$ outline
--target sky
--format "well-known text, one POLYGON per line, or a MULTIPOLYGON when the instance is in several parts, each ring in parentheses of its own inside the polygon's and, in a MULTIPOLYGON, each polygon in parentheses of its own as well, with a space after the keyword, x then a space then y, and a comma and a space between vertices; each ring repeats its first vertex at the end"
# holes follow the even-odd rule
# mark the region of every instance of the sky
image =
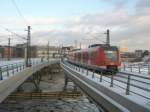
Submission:
POLYGON ((46 45, 50 40, 50 44, 58 46, 62 45, 64 46, 75 45, 75 41, 79 47, 80 42, 83 48, 88 46, 89 44, 100 43, 105 43, 106 39, 106 35, 105 33, 108 28, 110 31, 110 36, 111 44, 124 48, 129 51, 132 51, 136 49, 143 49, 150 50, 150 5, 150 0, 0 0, 0 45, 6 45, 8 37, 11 37, 11 41, 12 45, 20 43, 24 43, 26 41, 9 32, 5 30, 7 29, 20 35, 26 38, 27 32, 26 30, 28 25, 30 25, 32 29, 31 30, 32 45, 46 45))

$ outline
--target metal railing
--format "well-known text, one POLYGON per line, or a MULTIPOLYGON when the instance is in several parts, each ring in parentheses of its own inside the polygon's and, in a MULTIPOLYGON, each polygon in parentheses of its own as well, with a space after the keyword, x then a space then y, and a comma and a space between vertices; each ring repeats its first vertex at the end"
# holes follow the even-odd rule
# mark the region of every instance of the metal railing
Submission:
MULTIPOLYGON (((14 63, 0 66, 0 80, 3 80, 9 77, 14 75, 14 74, 23 70, 26 68, 25 62, 17 62, 19 63, 14 63)), ((48 60, 31 60, 31 66, 38 65, 38 64, 48 62, 48 60)))
POLYGON ((141 74, 145 74, 150 75, 150 64, 123 64, 123 68, 122 66, 123 70, 124 71, 133 72, 141 74))
POLYGON ((150 77, 141 76, 129 73, 123 72, 119 72, 115 74, 113 74, 109 72, 104 72, 103 73, 103 69, 101 69, 102 71, 97 73, 98 72, 94 72, 96 71, 91 69, 90 70, 85 68, 84 66, 84 68, 81 66, 77 66, 66 62, 65 64, 72 69, 78 72, 83 75, 87 76, 88 77, 90 76, 92 80, 93 80, 97 79, 96 80, 101 83, 104 82, 110 85, 108 86, 112 88, 115 86, 115 87, 119 87, 120 89, 124 90, 124 91, 126 95, 130 95, 132 93, 147 99, 150 100, 150 83, 150 77), (149 96, 145 96, 147 95, 142 93, 146 92, 149 96), (136 90, 138 89, 138 91, 134 91, 136 90))

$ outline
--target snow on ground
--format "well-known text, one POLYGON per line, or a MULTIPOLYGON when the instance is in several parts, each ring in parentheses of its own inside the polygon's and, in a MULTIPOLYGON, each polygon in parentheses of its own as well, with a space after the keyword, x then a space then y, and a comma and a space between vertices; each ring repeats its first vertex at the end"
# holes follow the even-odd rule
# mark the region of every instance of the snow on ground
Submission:
MULTIPOLYGON (((25 63, 25 59, 23 58, 13 58, 15 59, 11 59, 10 61, 3 59, 5 60, 0 60, 0 66, 3 66, 16 63, 25 63)), ((34 61, 40 61, 42 59, 38 58, 31 58, 32 63, 34 61)))
POLYGON ((14 103, 1 104, 0 107, 0 112, 99 112, 96 106, 95 105, 90 103, 83 99, 66 99, 62 100, 35 100, 25 101, 14 103))
POLYGON ((125 62, 127 63, 123 63, 121 67, 121 71, 125 71, 130 72, 142 74, 150 75, 150 63, 138 62, 140 63, 129 63, 125 62))
POLYGON ((140 81, 138 77, 136 77, 132 76, 131 78, 136 80, 131 80, 130 91, 130 95, 126 95, 127 80, 127 76, 126 75, 123 79, 123 77, 120 77, 118 76, 122 74, 116 74, 116 76, 114 76, 114 80, 115 79, 113 82, 114 86, 112 87, 110 87, 111 80, 111 76, 103 76, 102 78, 102 82, 100 82, 100 75, 96 73, 94 73, 94 79, 93 76, 93 72, 88 71, 88 76, 86 73, 87 70, 83 69, 83 71, 78 69, 77 71, 72 67, 70 66, 72 65, 67 66, 72 68, 71 69, 75 71, 89 79, 97 83, 102 85, 107 88, 121 95, 122 96, 127 98, 135 102, 140 104, 141 105, 148 107, 150 107, 149 103, 150 101, 150 80, 146 79, 142 79, 141 77, 140 81), (148 82, 146 83, 142 83, 142 81, 144 82, 148 82), (84 70, 84 74, 83 72, 84 70))

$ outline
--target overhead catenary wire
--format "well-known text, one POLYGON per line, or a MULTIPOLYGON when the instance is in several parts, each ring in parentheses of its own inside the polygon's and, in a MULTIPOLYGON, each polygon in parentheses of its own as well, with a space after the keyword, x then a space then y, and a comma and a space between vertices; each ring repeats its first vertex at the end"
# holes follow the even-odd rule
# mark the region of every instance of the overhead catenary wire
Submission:
POLYGON ((16 33, 11 30, 0 25, 0 27, 4 29, 6 31, 16 36, 26 40, 27 38, 16 33))
MULTIPOLYGON (((22 14, 20 10, 15 1, 16 0, 11 0, 12 2, 12 3, 16 9, 19 15, 23 20, 26 26, 28 26, 28 23, 24 16, 22 14)), ((16 36, 17 37, 22 38, 22 39, 26 40, 27 38, 18 34, 7 28, 2 26, 1 24, 0 27, 4 29, 6 31, 16 36)))
POLYGON ((11 0, 12 2, 12 3, 16 9, 19 15, 23 20, 26 26, 28 26, 29 25, 26 19, 21 12, 15 1, 16 0, 11 0))

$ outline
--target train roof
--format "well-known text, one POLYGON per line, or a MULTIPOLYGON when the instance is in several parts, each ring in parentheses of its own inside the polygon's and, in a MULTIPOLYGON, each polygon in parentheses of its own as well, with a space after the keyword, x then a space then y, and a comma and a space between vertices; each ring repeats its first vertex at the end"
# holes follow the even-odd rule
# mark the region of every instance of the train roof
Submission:
POLYGON ((91 44, 93 45, 89 45, 88 48, 99 47, 103 47, 107 48, 114 47, 118 47, 116 46, 112 46, 105 44, 91 44))
POLYGON ((94 45, 90 45, 88 48, 84 49, 74 49, 70 52, 84 52, 96 50, 96 49, 101 48, 108 49, 117 50, 118 47, 116 46, 111 46, 104 44, 92 44, 94 45))

